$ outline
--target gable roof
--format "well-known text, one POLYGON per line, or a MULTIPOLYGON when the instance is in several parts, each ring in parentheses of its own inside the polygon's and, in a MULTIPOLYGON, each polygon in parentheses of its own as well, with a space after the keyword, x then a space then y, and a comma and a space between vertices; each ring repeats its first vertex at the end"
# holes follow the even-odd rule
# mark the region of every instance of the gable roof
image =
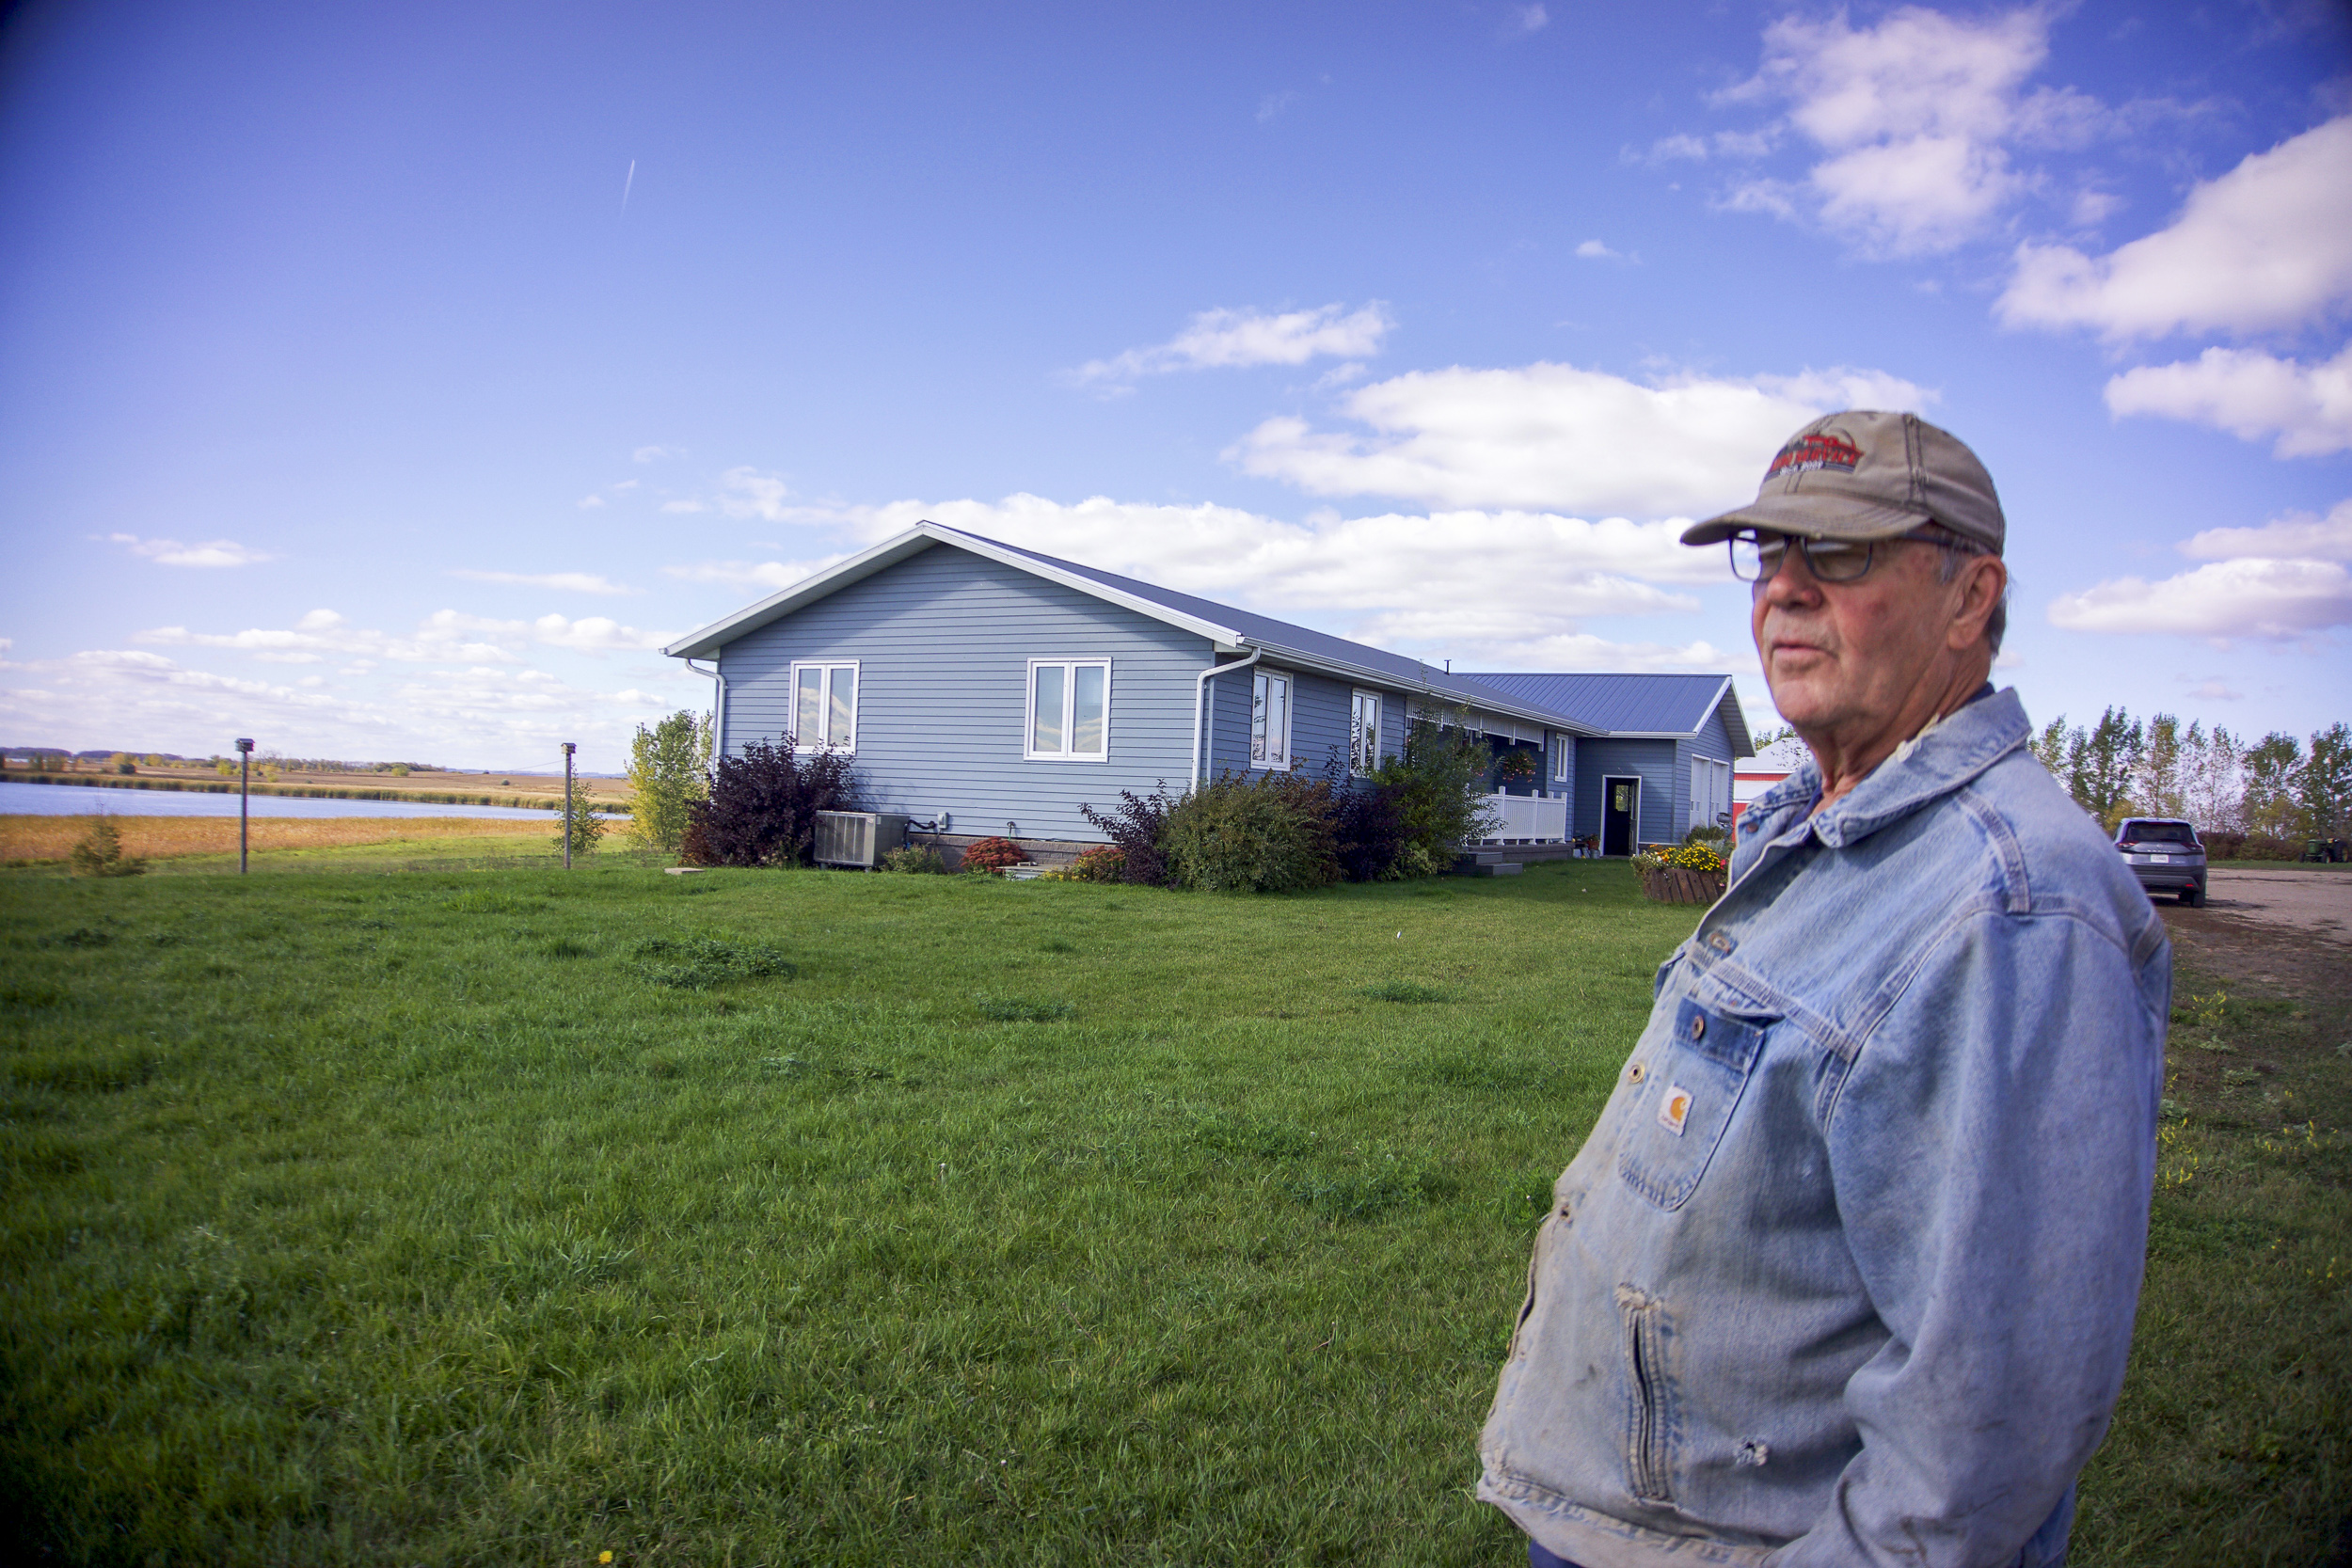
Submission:
POLYGON ((1466 677, 1541 705, 1594 729, 1619 737, 1687 738, 1695 735, 1720 708, 1737 757, 1750 753, 1753 742, 1730 676, 1724 674, 1477 673, 1466 677))
POLYGON ((950 546, 1027 572, 1206 638, 1220 654, 1239 654, 1258 649, 1280 666, 1423 691, 1442 701, 1572 734, 1594 734, 1589 726, 1525 695, 1474 678, 1447 673, 1416 659, 1069 561, 998 542, 925 520, 889 540, 684 637, 661 650, 673 657, 708 657, 727 642, 936 546, 950 546))

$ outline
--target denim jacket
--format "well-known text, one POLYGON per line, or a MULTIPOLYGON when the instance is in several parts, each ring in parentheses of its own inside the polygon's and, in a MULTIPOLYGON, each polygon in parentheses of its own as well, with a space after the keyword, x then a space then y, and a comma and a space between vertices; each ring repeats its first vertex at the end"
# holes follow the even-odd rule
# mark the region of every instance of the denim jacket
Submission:
POLYGON ((1724 1564, 2037 1568, 2063 1562, 2076 1476, 2105 1433, 2124 1370, 2144 1254, 2170 981, 2169 939, 2122 859, 2026 751, 2027 721, 2013 691, 1976 700, 1900 750, 1845 798, 1808 819, 1821 780, 1810 764, 1754 804, 1740 822, 1726 893, 1659 972, 1653 1012, 1588 1140, 1561 1178, 1535 1246, 1526 1300, 1484 1433, 1480 1493, 1549 1550, 1589 1568, 1724 1564))

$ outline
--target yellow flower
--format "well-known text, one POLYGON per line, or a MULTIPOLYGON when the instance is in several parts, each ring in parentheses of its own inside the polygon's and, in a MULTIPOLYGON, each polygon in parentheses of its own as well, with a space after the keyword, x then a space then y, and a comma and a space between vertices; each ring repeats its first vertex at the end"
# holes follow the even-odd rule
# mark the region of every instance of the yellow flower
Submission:
POLYGON ((597 1561, 601 1564, 608 1564, 613 1561, 613 1553, 608 1549, 600 1552, 597 1561))

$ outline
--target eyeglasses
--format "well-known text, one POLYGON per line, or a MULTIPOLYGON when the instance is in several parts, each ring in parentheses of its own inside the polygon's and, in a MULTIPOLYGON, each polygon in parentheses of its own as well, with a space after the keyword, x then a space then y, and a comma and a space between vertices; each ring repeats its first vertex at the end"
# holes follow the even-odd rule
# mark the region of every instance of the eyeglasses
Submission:
MULTIPOLYGON (((1789 535, 1748 529, 1731 535, 1728 544, 1732 570, 1737 578, 1760 589, 1778 574, 1792 544, 1800 548, 1811 576, 1823 582, 1851 582, 1864 577, 1874 563, 1876 544, 1893 541, 1857 541, 1789 535)), ((1938 531, 1921 528, 1896 538, 1933 544, 1946 548, 1963 548, 1938 531)))

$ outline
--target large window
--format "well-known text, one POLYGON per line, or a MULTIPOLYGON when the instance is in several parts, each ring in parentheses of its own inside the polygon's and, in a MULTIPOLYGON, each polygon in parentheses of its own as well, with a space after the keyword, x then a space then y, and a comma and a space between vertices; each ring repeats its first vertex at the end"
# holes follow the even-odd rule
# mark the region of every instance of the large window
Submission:
POLYGON ((1109 705, 1110 665, 1108 660, 1031 661, 1029 667, 1025 754, 1033 760, 1102 760, 1107 758, 1107 717, 1109 705))
POLYGON ((793 692, 792 736, 798 751, 814 751, 822 747, 845 752, 856 750, 856 709, 858 665, 854 662, 831 663, 797 662, 791 668, 793 692))
POLYGON ((1358 774, 1368 774, 1378 768, 1381 755, 1380 722, 1380 699, 1376 693, 1359 690, 1353 693, 1350 739, 1351 769, 1358 774))
POLYGON ((1289 748, 1290 736, 1291 679, 1284 675, 1260 672, 1253 675, 1249 763, 1251 767, 1286 770, 1291 767, 1289 748))

